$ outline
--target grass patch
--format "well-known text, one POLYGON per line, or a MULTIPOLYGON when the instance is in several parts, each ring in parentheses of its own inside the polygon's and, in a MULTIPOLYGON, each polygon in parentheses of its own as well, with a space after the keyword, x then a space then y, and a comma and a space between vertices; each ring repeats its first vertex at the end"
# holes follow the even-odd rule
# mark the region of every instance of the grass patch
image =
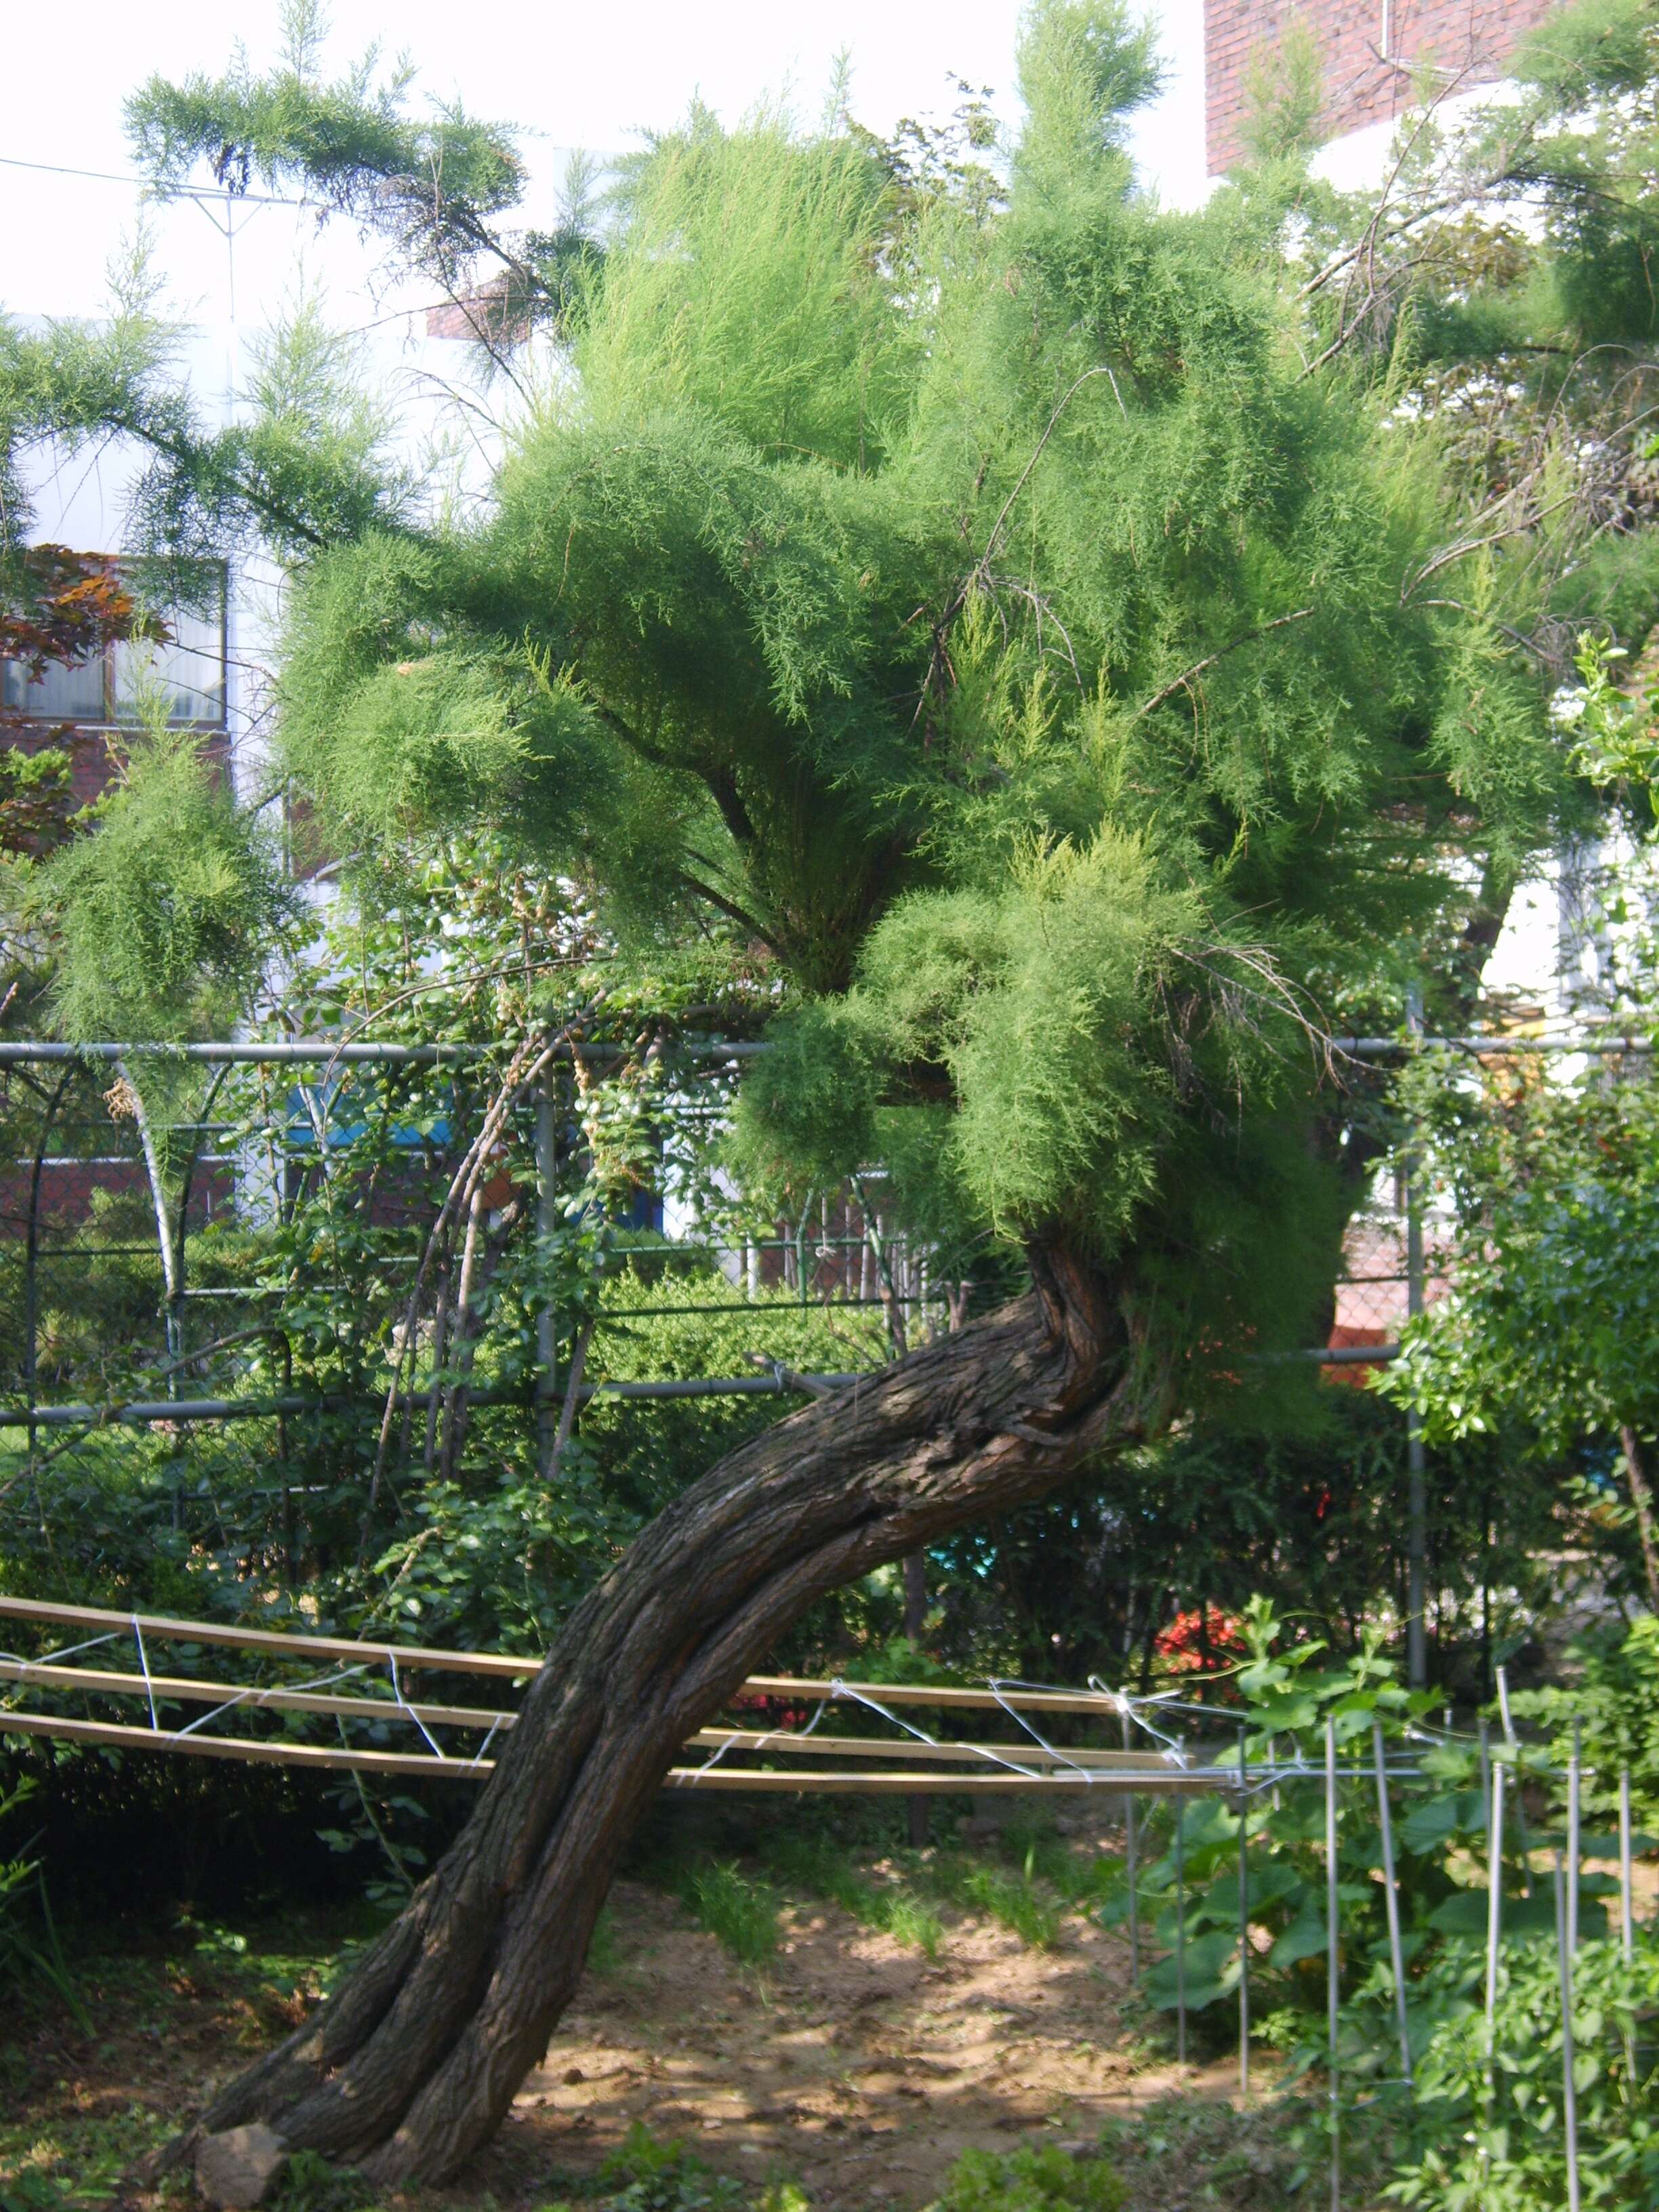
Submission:
POLYGON ((960 1890, 964 1902, 1012 1931, 1031 1948, 1051 1949, 1059 1937, 1062 1909, 1040 1892, 1029 1869, 1018 1876, 1000 1869, 977 1868, 966 1874, 960 1890))
POLYGON ((741 1963, 760 1965, 775 1954, 779 1943, 779 1898, 770 1885, 744 1875, 734 1862, 720 1862, 691 1870, 682 1890, 683 1899, 697 1920, 741 1963))
POLYGON ((1031 1948, 1049 1949, 1058 1940, 1065 1908, 1039 1881, 1035 1869, 1034 1853, 1030 1850, 1018 1874, 1002 1867, 984 1865, 959 1854, 941 1854, 927 1866, 926 1880, 937 1893, 961 1909, 990 1919, 1008 1929, 1031 1948))
POLYGON ((885 1935, 905 1946, 921 1949, 931 1962, 939 1957, 945 1932, 937 1912, 906 1883, 875 1882, 854 1871, 845 1850, 824 1834, 795 1834, 785 1831, 769 1838, 765 1847, 769 1862, 784 1879, 811 1894, 837 1904, 863 1927, 885 1935))

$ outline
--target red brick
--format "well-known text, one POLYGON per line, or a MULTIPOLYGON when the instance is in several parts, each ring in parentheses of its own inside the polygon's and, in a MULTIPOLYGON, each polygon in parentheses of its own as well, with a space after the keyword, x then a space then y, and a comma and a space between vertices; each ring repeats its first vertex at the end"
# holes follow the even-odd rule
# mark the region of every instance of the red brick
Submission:
POLYGON ((1272 52, 1292 19, 1311 30, 1322 53, 1326 98, 1324 134, 1332 138, 1393 117, 1412 103, 1417 90, 1416 72, 1426 64, 1459 88, 1495 81, 1522 36, 1552 10, 1553 0, 1389 0, 1388 56, 1381 49, 1385 9, 1380 0, 1205 0, 1207 167, 1219 175, 1241 158, 1251 67, 1257 53, 1272 52))

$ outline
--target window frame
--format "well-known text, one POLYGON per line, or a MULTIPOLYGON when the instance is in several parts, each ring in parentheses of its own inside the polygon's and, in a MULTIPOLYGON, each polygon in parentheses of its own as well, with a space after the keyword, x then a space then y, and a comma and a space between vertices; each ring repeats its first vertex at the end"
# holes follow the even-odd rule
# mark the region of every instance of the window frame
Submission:
MULTIPOLYGON (((142 726, 136 716, 118 712, 118 656, 131 640, 107 643, 98 653, 72 665, 80 670, 90 669, 95 659, 101 669, 102 713, 97 716, 35 711, 26 703, 9 705, 0 696, 0 720, 33 730, 70 729, 119 734, 142 726)), ((228 563, 222 561, 204 563, 217 578, 217 658, 220 697, 218 714, 212 718, 168 716, 168 729, 211 735, 228 732, 229 720, 228 563)), ((0 661, 0 669, 22 665, 15 659, 0 661)), ((122 566, 118 556, 111 556, 118 573, 122 566)))

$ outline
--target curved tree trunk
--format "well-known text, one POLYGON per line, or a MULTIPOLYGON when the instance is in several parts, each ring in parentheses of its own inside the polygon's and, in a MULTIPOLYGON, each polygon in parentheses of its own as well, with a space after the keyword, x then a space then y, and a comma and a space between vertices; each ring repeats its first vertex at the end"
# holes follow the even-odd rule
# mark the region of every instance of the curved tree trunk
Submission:
POLYGON ((895 1368, 797 1413, 729 1455, 657 1518, 574 1613, 532 1686, 468 1825, 404 1911, 310 2022, 226 2089, 167 2155, 176 2163, 204 2133, 263 2120, 286 2141, 363 2168, 378 2185, 446 2181, 497 2128, 525 2075, 538 2063, 581 1973, 591 1931, 621 1853, 688 1736, 715 1715, 806 1607, 823 1595, 984 1513, 1032 1498, 1142 1429, 1131 1334, 1111 1287, 1061 1254, 1034 1258, 1038 1290, 993 1317, 918 1351, 895 1368))

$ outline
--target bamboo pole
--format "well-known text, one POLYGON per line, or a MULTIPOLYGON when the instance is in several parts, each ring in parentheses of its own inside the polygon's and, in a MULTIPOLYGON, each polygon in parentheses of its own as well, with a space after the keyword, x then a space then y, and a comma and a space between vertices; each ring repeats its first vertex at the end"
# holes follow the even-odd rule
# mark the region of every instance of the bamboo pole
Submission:
MULTIPOLYGON (((154 1640, 205 1643, 270 1654, 385 1665, 390 1657, 405 1669, 479 1674, 523 1681, 536 1674, 542 1663, 541 1656, 474 1652, 251 1629, 221 1624, 0 1595, 0 1617, 83 1627, 126 1637, 136 1625, 154 1640)), ((1115 1703, 1109 1693, 977 1690, 969 1687, 872 1684, 827 1679, 756 1675, 744 1680, 741 1694, 827 1701, 842 1695, 881 1705, 925 1705, 944 1710, 1039 1711, 1103 1714, 1115 1703)), ((1170 1770, 1162 1753, 1113 1753, 1109 1756, 1151 1778, 1170 1770)))

